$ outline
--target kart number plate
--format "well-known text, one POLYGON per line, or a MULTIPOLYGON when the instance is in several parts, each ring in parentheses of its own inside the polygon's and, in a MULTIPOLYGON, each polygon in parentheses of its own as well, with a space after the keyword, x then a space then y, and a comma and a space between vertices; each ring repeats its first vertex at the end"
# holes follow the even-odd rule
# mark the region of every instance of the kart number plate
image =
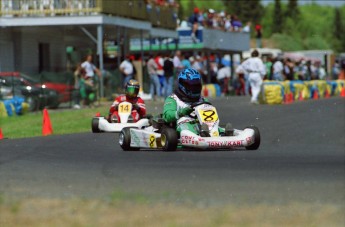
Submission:
POLYGON ((119 105, 118 112, 121 113, 130 113, 131 111, 131 104, 127 103, 120 103, 119 105))
POLYGON ((217 121, 218 120, 218 116, 216 110, 214 108, 210 109, 204 110, 205 109, 199 110, 200 117, 202 122, 206 123, 213 122, 217 121))

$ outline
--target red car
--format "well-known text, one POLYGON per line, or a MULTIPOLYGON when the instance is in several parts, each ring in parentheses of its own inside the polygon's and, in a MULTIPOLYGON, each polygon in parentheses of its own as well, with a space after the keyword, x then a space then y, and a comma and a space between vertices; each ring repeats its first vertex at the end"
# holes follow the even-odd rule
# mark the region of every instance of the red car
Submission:
POLYGON ((37 79, 35 79, 31 77, 20 72, 0 72, 0 76, 5 76, 3 77, 9 76, 13 76, 19 78, 25 83, 25 81, 32 81, 27 83, 29 84, 33 81, 35 81, 35 86, 49 89, 54 90, 58 93, 59 97, 59 103, 67 102, 71 101, 72 97, 72 93, 74 89, 74 86, 67 83, 60 83, 47 81, 43 81, 41 82, 37 79))

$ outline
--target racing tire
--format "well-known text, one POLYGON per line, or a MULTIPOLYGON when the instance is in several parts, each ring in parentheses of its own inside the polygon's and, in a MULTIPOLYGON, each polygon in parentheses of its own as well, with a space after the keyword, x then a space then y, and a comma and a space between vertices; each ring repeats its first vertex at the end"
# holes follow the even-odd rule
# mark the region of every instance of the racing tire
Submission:
POLYGON ((178 143, 178 136, 176 130, 171 128, 164 127, 162 130, 161 135, 161 144, 164 151, 176 151, 178 143))
POLYGON ((261 141, 259 129, 255 126, 248 126, 250 127, 246 127, 246 128, 254 130, 254 143, 250 145, 245 147, 247 151, 248 150, 256 150, 258 149, 260 145, 260 141, 261 141))
POLYGON ((121 147, 124 151, 137 151, 141 149, 136 147, 135 148, 130 146, 131 142, 130 127, 127 127, 122 129, 119 135, 119 143, 121 147))
POLYGON ((98 124, 99 126, 99 118, 93 118, 91 124, 93 134, 94 133, 98 133, 103 132, 99 129, 98 124))

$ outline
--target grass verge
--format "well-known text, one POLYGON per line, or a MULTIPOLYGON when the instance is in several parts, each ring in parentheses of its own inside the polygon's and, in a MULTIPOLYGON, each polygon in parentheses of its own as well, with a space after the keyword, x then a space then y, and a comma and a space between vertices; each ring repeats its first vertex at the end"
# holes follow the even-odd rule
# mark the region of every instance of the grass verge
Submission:
POLYGON ((136 203, 132 201, 121 200, 111 201, 72 199, 68 200, 54 199, 27 199, 22 201, 10 202, 2 202, 0 205, 0 226, 109 226, 188 226, 209 227, 230 226, 323 226, 343 226, 344 222, 343 209, 334 205, 320 204, 314 205, 299 203, 280 205, 263 204, 243 205, 207 206, 188 204, 181 204, 157 202, 158 203, 136 203))
MULTIPOLYGON (((54 110, 48 110, 50 119, 53 129, 53 134, 67 134, 72 133, 87 132, 91 130, 91 118, 99 111, 101 115, 105 115, 108 110, 108 106, 103 105, 95 108, 88 108, 77 110, 70 109, 54 110)), ((2 130, 3 134, 5 138, 19 138, 41 136, 42 134, 42 128, 43 116, 42 111, 38 111, 40 112, 35 112, 26 114, 21 116, 14 116, 10 117, 0 118, 0 126, 2 130)))

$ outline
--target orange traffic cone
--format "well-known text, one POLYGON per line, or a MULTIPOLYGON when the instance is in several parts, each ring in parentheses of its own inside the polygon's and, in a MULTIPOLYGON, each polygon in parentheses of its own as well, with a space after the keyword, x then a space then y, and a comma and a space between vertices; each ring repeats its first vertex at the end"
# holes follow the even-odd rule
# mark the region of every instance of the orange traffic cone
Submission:
POLYGON ((289 104, 293 102, 293 94, 291 93, 285 94, 285 98, 284 96, 285 100, 285 104, 289 104))
POLYGON ((3 135, 1 127, 0 130, 0 140, 4 138, 3 135))
POLYGON ((204 97, 208 97, 208 90, 205 85, 203 93, 204 97))
POLYGON ((289 98, 291 104, 292 103, 294 102, 294 96, 292 92, 289 94, 289 98))
POLYGON ((313 94, 313 99, 316 100, 319 98, 318 94, 319 93, 315 90, 313 94))
POLYGON ((42 135, 45 136, 49 135, 53 133, 53 131, 49 116, 48 112, 46 108, 44 108, 43 113, 43 120, 42 135))
POLYGON ((300 92, 299 93, 299 101, 303 101, 304 100, 302 91, 300 92))
POLYGON ((345 87, 342 87, 340 95, 341 97, 345 97, 345 87))
POLYGON ((330 95, 328 89, 326 89, 325 92, 325 96, 324 97, 326 98, 330 98, 330 95))

